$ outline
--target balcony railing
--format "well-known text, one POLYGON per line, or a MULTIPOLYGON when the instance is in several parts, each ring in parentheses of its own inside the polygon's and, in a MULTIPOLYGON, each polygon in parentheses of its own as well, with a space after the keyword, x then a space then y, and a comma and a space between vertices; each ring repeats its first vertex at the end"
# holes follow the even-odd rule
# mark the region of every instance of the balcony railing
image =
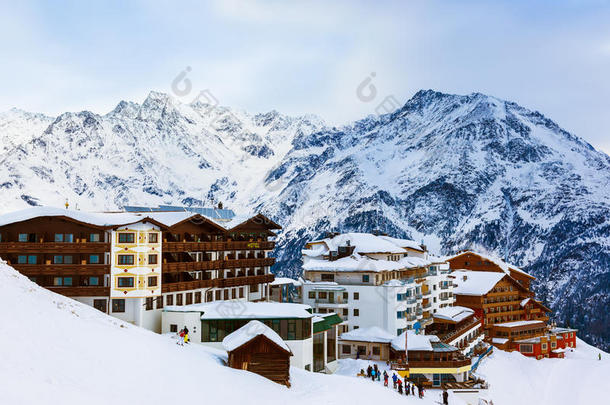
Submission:
POLYGON ((162 247, 163 252, 179 252, 202 251, 214 251, 237 250, 271 250, 275 248, 275 242, 271 241, 225 241, 221 242, 163 242, 162 247))
POLYGON ((470 365, 471 363, 471 359, 460 359, 458 360, 441 360, 435 361, 431 360, 427 361, 415 361, 409 360, 408 365, 411 368, 458 368, 470 365))
POLYGON ((233 268, 256 267, 272 266, 275 262, 275 258, 259 258, 257 259, 245 259, 223 260, 219 260, 195 262, 186 262, 164 263, 162 265, 163 272, 168 273, 176 273, 189 271, 208 270, 216 270, 233 268))
POLYGON ((0 242, 0 253, 83 253, 102 253, 110 251, 110 243, 98 242, 75 242, 71 243, 49 242, 0 242))
POLYGON ((272 282, 275 278, 273 274, 265 274, 267 275, 237 277, 229 278, 222 278, 207 280, 198 280, 170 283, 163 283, 162 288, 163 293, 198 289, 203 288, 220 288, 242 286, 256 284, 267 283, 272 282))
POLYGON ((108 287, 88 286, 90 287, 60 287, 46 286, 44 287, 56 293, 66 296, 101 296, 108 297, 110 294, 110 288, 108 287))
POLYGON ((92 276, 110 274, 110 265, 102 264, 10 264, 13 267, 25 276, 46 276, 44 275, 57 276, 84 275, 90 275, 92 276))

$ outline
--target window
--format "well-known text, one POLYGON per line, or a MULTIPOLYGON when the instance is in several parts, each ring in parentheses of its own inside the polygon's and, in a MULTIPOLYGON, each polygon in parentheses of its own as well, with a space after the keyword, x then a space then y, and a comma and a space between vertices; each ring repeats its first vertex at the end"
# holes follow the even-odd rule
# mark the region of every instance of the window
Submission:
POLYGON ((152 254, 148 256, 148 263, 151 264, 158 264, 158 255, 156 254, 152 254))
POLYGON ((147 297, 145 301, 145 309, 148 311, 153 309, 153 297, 147 297))
POLYGON ((90 286, 98 286, 99 284, 99 277, 93 276, 92 276, 88 278, 89 287, 90 286))
POLYGON ((253 293, 258 292, 258 284, 252 284, 254 285, 250 285, 250 292, 253 293))
POLYGON ((135 239, 135 234, 133 233, 119 233, 118 238, 119 236, 119 243, 134 243, 135 239))
POLYGON ((343 310, 343 316, 347 317, 348 315, 348 310, 349 309, 345 308, 343 310))
POLYGON ((73 257, 71 256, 64 256, 63 259, 64 264, 72 264, 73 262, 73 257))
POLYGON ((533 353, 533 345, 531 344, 520 344, 520 352, 525 353, 533 353))
POLYGON ((355 308, 354 310, 353 308, 353 315, 355 316, 359 316, 359 309, 355 308))
POLYGON ((63 264, 63 256, 59 255, 55 255, 53 261, 54 264, 63 264))
POLYGON ((202 293, 200 292, 196 292, 195 291, 194 296, 195 303, 201 303, 202 299, 202 293))
POLYGON ((215 293, 215 300, 217 301, 222 299, 221 292, 222 294, 221 290, 216 290, 215 293))
POLYGON ((18 237, 18 241, 21 242, 28 242, 28 234, 24 233, 20 233, 18 237))
POLYGON ((156 233, 149 233, 148 236, 148 242, 151 243, 158 243, 158 234, 156 233))
POLYGON ((100 262, 100 255, 89 255, 89 264, 99 264, 100 262))
POLYGON ((177 294, 176 297, 176 303, 178 306, 182 306, 183 304, 183 294, 177 294))
POLYGON ((342 354, 347 354, 347 355, 351 354, 351 346, 349 345, 342 345, 342 354))
POLYGON ((547 343, 542 343, 542 351, 546 351, 548 347, 547 343))
POLYGON ((156 276, 149 276, 147 282, 149 287, 156 287, 157 285, 157 281, 158 277, 156 276))
POLYGON ((178 327, 177 324, 170 324, 170 332, 175 333, 179 332, 178 331, 178 327))
POLYGON ((313 291, 309 291, 308 294, 308 298, 311 299, 315 299, 315 292, 313 291))
POLYGON ((93 233, 89 235, 89 242, 100 242, 100 234, 96 233, 93 233))
POLYGON ((380 354, 380 347, 378 346, 373 346, 372 350, 372 354, 375 356, 379 356, 380 354))
POLYGON ((27 260, 28 264, 36 264, 37 262, 37 256, 33 255, 29 255, 27 260))
POLYGON ((554 349, 558 346, 557 345, 556 341, 552 341, 551 344, 551 348, 554 349))
POLYGON ((354 292, 353 295, 353 299, 355 300, 359 300, 359 292, 354 292))
POLYGON ((206 294, 205 298, 206 302, 212 302, 213 300, 213 292, 211 291, 207 291, 206 294))
POLYGON ((106 311, 107 301, 104 299, 94 299, 93 303, 93 307, 102 312, 106 313, 106 311))
POLYGON ((163 307, 163 297, 161 296, 156 298, 157 305, 157 309, 162 309, 163 307))
POLYGON ((63 278, 61 277, 54 277, 53 280, 53 285, 56 286, 62 286, 63 284, 63 278))
POLYGON ((244 298, 244 289, 245 288, 241 287, 239 289, 239 298, 244 298))
POLYGON ((186 293, 186 305, 189 305, 193 303, 193 294, 191 293, 186 293))
POLYGON ((321 274, 321 280, 324 281, 334 281, 334 275, 332 274, 321 274))
POLYGON ((223 299, 225 300, 229 300, 229 289, 225 289, 223 292, 223 299))
POLYGON ((328 296, 327 292, 323 292, 321 291, 319 292, 318 293, 318 298, 321 299, 327 299, 327 295, 328 296))
POLYGON ((26 264, 27 262, 27 256, 23 255, 20 255, 19 254, 18 259, 17 263, 20 264, 26 264))
POLYGON ((127 288, 134 287, 134 277, 118 277, 117 280, 117 284, 119 288, 127 288))
POLYGON ((368 283, 369 281, 369 275, 362 275, 362 282, 364 283, 368 283))
POLYGON ((173 294, 172 296, 171 294, 166 296, 166 305, 169 306, 173 305, 173 294))
POLYGON ((348 292, 343 292, 342 296, 344 301, 347 301, 348 299, 348 292))
POLYGON ((402 319, 406 316, 405 315, 404 311, 397 311, 397 319, 402 319))
POLYGON ((119 265, 133 265, 134 263, 134 255, 118 255, 118 261, 119 265))
POLYGON ((124 313, 125 311, 125 299, 112 299, 112 312, 115 313, 124 313))

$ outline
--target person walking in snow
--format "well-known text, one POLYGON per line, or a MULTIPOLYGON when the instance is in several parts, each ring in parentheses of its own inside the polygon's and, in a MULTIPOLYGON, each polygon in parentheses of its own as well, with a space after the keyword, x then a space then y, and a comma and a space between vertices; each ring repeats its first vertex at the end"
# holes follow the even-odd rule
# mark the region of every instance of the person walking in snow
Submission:
POLYGON ((598 359, 600 362, 602 358, 601 353, 598 353, 598 359))
POLYGON ((387 387, 388 385, 388 381, 389 377, 386 371, 384 371, 384 386, 387 387))
POLYGON ((187 330, 184 335, 183 340, 184 338, 184 343, 187 344, 189 343, 189 337, 188 330, 187 330))
POLYGON ((411 385, 411 395, 413 396, 415 395, 414 391, 415 389, 415 385, 413 382, 411 385))
POLYGON ((448 405, 448 393, 446 389, 444 390, 443 391, 442 397, 443 399, 443 405, 448 405))
POLYGON ((423 398, 424 396, 424 389, 422 384, 420 382, 418 385, 418 392, 419 398, 423 398))
POLYGON ((407 397, 410 393, 410 385, 408 381, 405 381, 405 394, 407 397))
POLYGON ((184 340, 184 336, 185 334, 184 329, 183 329, 178 332, 179 339, 177 343, 178 344, 182 346, 183 346, 184 340))
POLYGON ((403 393, 402 381, 398 380, 398 392, 401 396, 403 393))
POLYGON ((393 383, 393 388, 396 389, 397 387, 397 380, 398 378, 395 373, 394 373, 392 377, 393 383))
POLYGON ((371 376, 372 370, 373 370, 370 364, 369 365, 367 369, 367 377, 370 378, 371 376))
POLYGON ((374 381, 375 381, 375 372, 374 368, 371 372, 371 380, 374 381))

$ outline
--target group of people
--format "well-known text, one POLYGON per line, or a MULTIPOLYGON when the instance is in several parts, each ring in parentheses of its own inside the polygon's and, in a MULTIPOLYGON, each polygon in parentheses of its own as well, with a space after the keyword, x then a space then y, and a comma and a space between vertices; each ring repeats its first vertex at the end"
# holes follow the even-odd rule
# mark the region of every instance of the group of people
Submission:
POLYGON ((185 325, 184 328, 179 331, 178 333, 179 339, 177 343, 178 344, 182 346, 189 343, 189 331, 187 327, 185 325))
MULTIPOLYGON (((417 389, 417 394, 419 398, 423 398, 425 390, 421 382, 417 383, 409 381, 405 379, 403 385, 403 382, 396 373, 392 373, 393 388, 401 395, 411 395, 415 396, 415 392, 417 389)), ((376 363, 373 366, 369 365, 365 372, 362 368, 359 374, 374 381, 379 381, 383 376, 384 386, 388 387, 390 377, 387 371, 381 372, 376 363)), ((445 389, 442 394, 443 404, 448 404, 448 393, 445 389)))

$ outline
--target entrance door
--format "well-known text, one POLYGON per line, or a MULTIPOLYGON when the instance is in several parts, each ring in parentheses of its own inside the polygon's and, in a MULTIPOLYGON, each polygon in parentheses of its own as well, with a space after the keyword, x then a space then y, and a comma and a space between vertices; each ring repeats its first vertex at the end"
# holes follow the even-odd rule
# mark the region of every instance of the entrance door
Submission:
POLYGON ((107 313, 107 300, 105 299, 94 299, 93 306, 95 308, 102 312, 107 313))

